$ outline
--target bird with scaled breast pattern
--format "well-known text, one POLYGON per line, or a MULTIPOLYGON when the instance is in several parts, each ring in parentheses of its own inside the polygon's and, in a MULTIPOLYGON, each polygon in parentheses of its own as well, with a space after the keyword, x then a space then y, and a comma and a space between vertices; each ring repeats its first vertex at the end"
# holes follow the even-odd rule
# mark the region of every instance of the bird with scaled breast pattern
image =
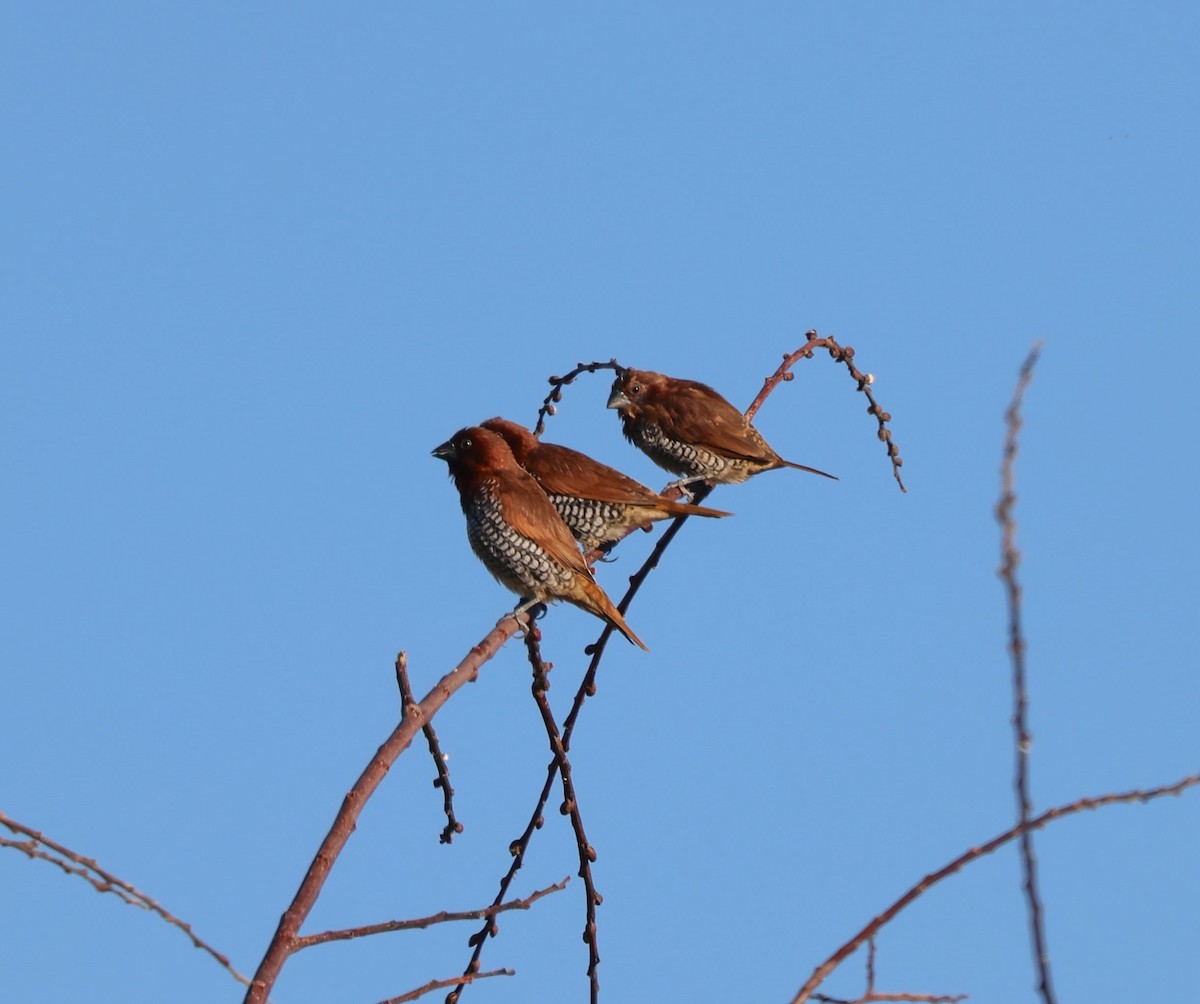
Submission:
POLYGON ((518 610, 537 603, 563 599, 603 619, 631 642, 649 651, 593 577, 570 531, 539 484, 517 462, 506 442, 493 431, 476 426, 464 428, 431 452, 447 462, 460 496, 470 544, 476 555, 498 581, 526 601, 518 610))
POLYGON ((636 527, 649 531, 653 522, 677 516, 726 517, 731 513, 668 499, 618 471, 568 447, 542 442, 527 428, 509 420, 497 417, 481 423, 482 427, 498 434, 505 440, 519 464, 535 478, 585 551, 590 551, 601 544, 619 541, 636 527))
POLYGON ((714 389, 700 382, 671 377, 651 371, 621 368, 614 381, 606 407, 618 410, 625 437, 659 466, 682 477, 684 481, 703 479, 720 484, 740 483, 757 474, 787 466, 837 480, 834 475, 780 458, 744 415, 714 389))

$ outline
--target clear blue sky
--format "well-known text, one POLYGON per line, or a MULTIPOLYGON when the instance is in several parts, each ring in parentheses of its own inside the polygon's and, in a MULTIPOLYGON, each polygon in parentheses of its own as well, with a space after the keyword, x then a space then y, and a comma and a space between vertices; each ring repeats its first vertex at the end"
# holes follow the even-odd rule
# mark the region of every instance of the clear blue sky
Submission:
MULTIPOLYGON (((855 346, 893 420, 911 493, 897 492, 861 396, 826 358, 804 363, 758 420, 781 454, 841 475, 839 483, 781 471, 711 497, 737 518, 689 526, 628 616, 652 653, 614 645, 574 743, 575 780, 598 861, 603 1000, 786 1001, 816 964, 918 877, 1012 822, 1010 703, 994 507, 1004 408, 1029 343, 1047 341, 1028 404, 1019 478, 1037 807, 1172 779, 1197 769, 1196 419, 1200 17, 1194 4, 872 4, 345 5, 8 4, 0 15, 2 555, 0 807, 135 882, 251 972, 347 788, 397 718, 392 657, 405 648, 421 694, 513 603, 470 554, 453 488, 429 450, 457 428, 499 413, 531 422, 550 375, 601 358, 708 381, 742 405, 810 326, 855 346)), ((330 880, 307 930, 484 906, 492 897, 549 760, 521 647, 510 644, 438 717, 467 831, 447 849, 427 755, 414 749, 387 778, 330 880)), ((1054 973, 1063 1000, 1176 999, 1194 979, 1200 796, 1070 819, 1038 837, 1054 973)), ((13 1001, 234 1001, 242 990, 173 929, 13 852, 0 853, 0 996, 13 1001)), ((939 887, 888 929, 878 946, 882 989, 969 994, 980 1004, 1034 999, 1018 861, 1010 849, 939 887)), ((468 926, 323 947, 291 960, 274 996, 282 1004, 379 1000, 462 968, 468 926)), ((587 1000, 580 884, 504 920, 483 961, 520 972, 467 992, 477 1001, 587 1000)), ((599 376, 571 388, 547 438, 575 445, 657 486, 669 479, 623 441, 599 376)), ((567 607, 543 621, 558 703, 573 694, 596 623, 567 607)), ((552 814, 514 888, 521 895, 576 871, 569 826, 552 814)), ((653 543, 638 534, 599 575, 616 592, 653 543)), ((825 990, 854 995, 862 968, 852 962, 825 990)))

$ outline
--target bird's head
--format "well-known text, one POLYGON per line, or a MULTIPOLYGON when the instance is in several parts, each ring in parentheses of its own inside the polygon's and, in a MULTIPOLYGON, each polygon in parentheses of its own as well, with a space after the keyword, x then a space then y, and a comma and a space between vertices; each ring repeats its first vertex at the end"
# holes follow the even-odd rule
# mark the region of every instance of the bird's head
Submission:
POLYGON ((481 423, 481 427, 500 436, 508 446, 518 463, 524 465, 530 453, 539 445, 539 441, 529 429, 513 421, 500 417, 496 417, 481 423))
POLYGON ((448 440, 435 448, 431 455, 446 461, 460 491, 468 491, 499 471, 517 468, 517 464, 510 449, 502 438, 494 432, 479 426, 462 428, 448 440))
POLYGON ((663 378, 659 373, 623 368, 617 372, 606 407, 634 417, 642 405, 654 395, 656 389, 663 378))

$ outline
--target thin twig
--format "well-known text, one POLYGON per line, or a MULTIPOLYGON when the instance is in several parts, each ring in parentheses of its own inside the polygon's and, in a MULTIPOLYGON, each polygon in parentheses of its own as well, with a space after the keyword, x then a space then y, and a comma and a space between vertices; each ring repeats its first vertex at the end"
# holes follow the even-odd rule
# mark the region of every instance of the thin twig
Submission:
MULTIPOLYGON (((1002 563, 998 573, 1004 585, 1009 612, 1009 649, 1012 665, 1013 717, 1015 756, 1014 782, 1019 824, 1025 824, 1033 814, 1029 774, 1029 759, 1032 741, 1027 719, 1028 697, 1025 660, 1026 646, 1022 630, 1022 589, 1017 577, 1021 556, 1016 543, 1017 526, 1013 514, 1017 500, 1015 489, 1015 466, 1022 423, 1021 406, 1042 346, 1037 342, 1022 365, 1013 398, 1006 412, 1006 433, 1001 470, 1001 496, 996 507, 996 517, 1001 529, 1002 563)), ((1039 976, 1039 992, 1045 1004, 1056 1004, 1044 923, 1044 912, 1037 883, 1037 864, 1032 833, 1025 830, 1020 839, 1024 892, 1027 904, 1032 947, 1039 976)))
MULTIPOLYGON (((558 765, 555 759, 547 770, 547 777, 535 807, 522 834, 510 843, 509 850, 512 860, 506 874, 501 878, 495 903, 502 901, 517 873, 523 865, 524 856, 529 846, 533 833, 544 825, 544 810, 557 775, 558 765)), ((468 944, 472 949, 472 954, 464 971, 464 978, 478 969, 483 947, 489 937, 498 931, 490 919, 483 927, 468 939, 468 944)), ((468 979, 463 979, 446 998, 447 1004, 456 1004, 468 979)))
POLYGON ((911 1004, 955 1004, 968 999, 968 995, 940 995, 871 992, 852 1000, 815 993, 810 999, 819 1004, 884 1004, 884 1002, 911 1002, 911 1004))
POLYGON ((415 1000, 435 990, 492 977, 505 976, 515 976, 515 970, 507 968, 485 972, 480 972, 439 980, 434 980, 402 995, 378 1002, 378 1004, 400 1004, 415 1000))
POLYGON ((1055 807, 1023 823, 1014 826, 983 844, 971 848, 939 869, 925 876, 818 966, 790 1003, 805 1004, 824 980, 847 958, 853 954, 897 915, 930 888, 974 861, 991 853, 1028 831, 1038 830, 1063 817, 1112 805, 1145 802, 1169 795, 1177 795, 1200 784, 1200 774, 1193 774, 1171 784, 1149 789, 1081 798, 1071 803, 1055 807))
POLYGON ((442 911, 425 917, 407 920, 385 922, 346 929, 332 930, 296 938, 295 951, 333 941, 346 940, 403 930, 422 929, 441 923, 490 918, 499 913, 514 910, 527 910, 536 902, 547 895, 563 890, 571 879, 567 876, 559 882, 534 892, 525 898, 492 905, 481 909, 460 912, 442 911))
POLYGON ((585 924, 583 939, 588 946, 589 956, 588 972, 591 1004, 597 1004, 599 993, 598 966, 600 962, 596 908, 603 900, 595 887, 592 867, 597 855, 587 838, 574 784, 572 768, 562 741, 547 698, 549 665, 542 660, 540 652, 540 631, 534 629, 527 632, 525 640, 533 675, 532 693, 539 710, 562 785, 564 797, 559 813, 569 816, 576 841, 580 866, 578 874, 583 880, 585 892, 585 924))
MULTIPOLYGON (((448 758, 443 754, 437 734, 431 723, 427 721, 422 728, 432 758, 438 775, 433 782, 434 787, 440 788, 443 793, 443 811, 448 821, 439 838, 439 843, 450 844, 454 835, 464 832, 464 826, 455 816, 453 801, 454 789, 451 783, 447 764, 448 758)), ((416 703, 408 676, 406 659, 398 657, 395 664, 397 684, 401 694, 403 713, 408 713, 408 708, 416 703)))
POLYGON ((63 872, 85 879, 97 892, 113 894, 127 904, 149 911, 184 932, 195 947, 206 953, 242 984, 249 984, 249 980, 232 966, 228 958, 196 935, 190 925, 169 912, 153 899, 130 884, 104 869, 93 859, 87 858, 0 812, 0 823, 14 833, 25 836, 27 840, 15 841, 0 837, 0 844, 22 852, 32 859, 42 860, 59 867, 63 872))
POLYGON ((820 1004, 884 1004, 884 1002, 912 1002, 912 1004, 955 1004, 968 999, 968 995, 938 995, 871 992, 852 1000, 820 994, 815 994, 809 999, 820 1004))
POLYGON ((883 1002, 915 1002, 915 1004, 956 1004, 967 999, 969 995, 940 995, 905 993, 901 992, 893 993, 876 991, 876 939, 872 935, 866 942, 866 988, 862 995, 852 1000, 818 993, 812 995, 811 1000, 820 1004, 883 1004, 883 1002))
MULTIPOLYGON (((548 765, 545 781, 534 808, 521 835, 510 843, 509 850, 512 860, 506 874, 501 878, 496 901, 502 900, 521 867, 534 833, 544 825, 544 812, 560 768, 560 760, 555 756, 548 765)), ((496 927, 490 920, 467 941, 473 952, 464 971, 464 976, 478 968, 486 940, 497 933, 496 927)), ((563 731, 563 737, 560 743, 565 758, 571 732, 590 679, 594 678, 599 656, 598 652, 593 654, 592 662, 577 695, 571 718, 563 731)), ((548 689, 548 675, 551 665, 540 660, 540 653, 535 668, 534 688, 541 686, 548 689)), ((464 985, 460 985, 446 998, 447 1004, 457 1004, 464 985)), ((589 966, 591 966, 593 953, 589 948, 589 966)), ((590 891, 589 900, 595 895, 594 886, 590 891)), ((534 624, 530 630, 538 630, 534 624)))

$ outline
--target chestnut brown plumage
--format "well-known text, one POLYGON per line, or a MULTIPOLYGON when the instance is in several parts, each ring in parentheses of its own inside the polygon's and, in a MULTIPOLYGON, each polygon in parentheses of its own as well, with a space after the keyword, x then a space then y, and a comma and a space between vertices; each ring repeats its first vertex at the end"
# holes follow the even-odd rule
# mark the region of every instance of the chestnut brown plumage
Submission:
POLYGON ((677 516, 725 517, 731 513, 668 499, 612 468, 568 447, 542 442, 527 428, 504 418, 494 418, 482 423, 482 427, 498 434, 505 440, 519 464, 535 478, 575 537, 587 552, 603 543, 619 541, 637 526, 649 531, 653 522, 677 516))
POLYGON ((497 580, 531 604, 562 599, 607 621, 635 645, 646 648, 593 577, 568 527, 532 476, 518 464, 506 442, 494 432, 478 427, 466 427, 431 452, 447 462, 458 490, 471 548, 497 580))
POLYGON ((652 371, 621 369, 614 381, 607 407, 618 410, 625 436, 659 466, 686 479, 705 479, 720 484, 738 483, 763 472, 787 466, 837 480, 831 474, 782 459, 738 410, 710 386, 698 382, 666 376, 652 371))

